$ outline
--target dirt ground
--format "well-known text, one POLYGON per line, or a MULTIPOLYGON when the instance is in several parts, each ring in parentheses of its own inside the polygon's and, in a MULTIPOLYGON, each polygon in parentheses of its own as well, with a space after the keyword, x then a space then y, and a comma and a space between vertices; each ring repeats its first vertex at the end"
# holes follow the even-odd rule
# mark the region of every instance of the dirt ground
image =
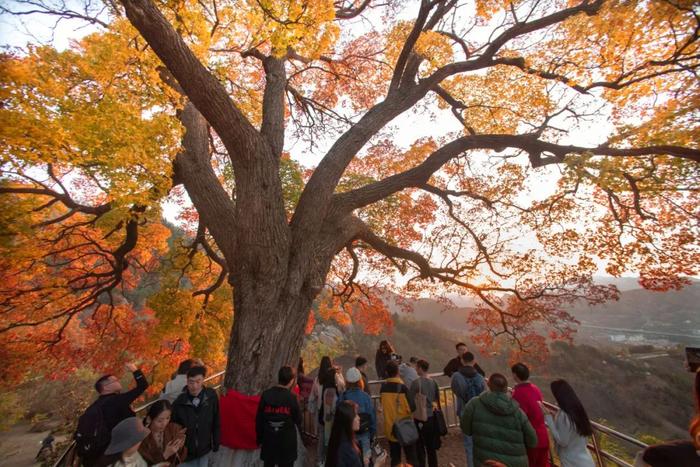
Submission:
MULTIPOLYGON (((465 453, 462 440, 462 434, 457 430, 451 430, 449 434, 442 439, 442 446, 438 453, 438 465, 441 467, 462 467, 466 466, 466 462, 465 453)), ((316 449, 315 445, 308 448, 308 456, 306 464, 309 467, 315 466, 316 449)), ((388 451, 388 444, 383 443, 384 449, 388 451)))
MULTIPOLYGON (((16 425, 7 431, 0 433, 0 452, 3 454, 0 458, 0 467, 21 467, 38 466, 41 464, 34 460, 41 445, 41 441, 49 434, 49 431, 35 432, 30 432, 30 423, 24 422, 16 425)), ((65 436, 56 436, 55 444, 65 439, 65 436)))
MULTIPOLYGON (((41 442, 49 433, 48 431, 34 433, 29 431, 30 423, 20 423, 8 431, 0 433, 0 450, 3 454, 0 460, 0 467, 39 467, 39 463, 34 460, 39 449, 41 442)), ((448 436, 444 437, 441 449, 438 452, 439 467, 462 467, 466 465, 465 457, 461 434, 456 430, 451 430, 448 436)), ((308 455, 306 465, 310 467, 315 466, 316 445, 311 445, 307 451, 308 455)), ((66 436, 58 436, 55 444, 63 440, 66 436)), ((388 445, 384 442, 383 447, 388 451, 388 445)))

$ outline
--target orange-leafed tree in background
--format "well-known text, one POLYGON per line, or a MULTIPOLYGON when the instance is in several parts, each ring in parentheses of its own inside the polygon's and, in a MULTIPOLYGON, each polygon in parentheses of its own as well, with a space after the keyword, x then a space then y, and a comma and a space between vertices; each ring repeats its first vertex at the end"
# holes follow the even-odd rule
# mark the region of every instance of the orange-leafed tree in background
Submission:
POLYGON ((574 301, 597 303, 617 297, 615 288, 592 283, 599 263, 613 276, 635 271, 645 287, 660 290, 679 287, 698 270, 699 97, 698 81, 700 20, 692 2, 591 0, 501 1, 202 0, 198 2, 124 0, 69 10, 59 3, 15 0, 2 7, 7 14, 26 15, 30 11, 91 23, 97 30, 63 52, 42 45, 2 57, 2 144, 2 274, 0 321, 4 352, 28 356, 38 348, 70 358, 73 334, 98 346, 104 336, 121 335, 156 354, 229 340, 225 385, 246 393, 260 392, 281 365, 297 359, 314 300, 321 315, 355 321, 372 333, 387 325, 381 290, 394 288, 406 295, 454 292, 471 295, 481 304, 469 320, 483 345, 505 340, 531 351, 542 347, 545 337, 568 337, 576 324, 565 308, 574 301), (181 221, 190 235, 175 234, 163 225, 161 210, 164 201, 182 202, 181 221), (123 299, 156 276, 149 301, 130 308, 123 299))

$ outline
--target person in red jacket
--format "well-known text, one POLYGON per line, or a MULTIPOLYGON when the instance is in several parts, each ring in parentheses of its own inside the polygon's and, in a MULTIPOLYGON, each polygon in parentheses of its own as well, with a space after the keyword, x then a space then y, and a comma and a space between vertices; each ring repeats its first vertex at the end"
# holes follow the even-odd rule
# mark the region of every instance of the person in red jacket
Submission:
POLYGON ((529 381, 530 374, 529 369, 524 363, 517 363, 510 368, 517 384, 513 388, 512 398, 517 401, 521 408, 527 416, 531 424, 537 433, 538 441, 536 447, 527 449, 528 459, 530 467, 549 467, 549 440, 543 412, 539 405, 543 399, 540 389, 535 385, 529 381))

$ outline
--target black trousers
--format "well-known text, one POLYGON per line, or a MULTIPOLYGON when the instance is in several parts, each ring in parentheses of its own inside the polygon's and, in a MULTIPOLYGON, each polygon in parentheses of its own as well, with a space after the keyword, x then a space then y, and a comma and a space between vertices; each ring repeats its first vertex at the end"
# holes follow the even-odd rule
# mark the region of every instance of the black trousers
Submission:
POLYGON ((436 441, 437 439, 439 443, 439 438, 435 431, 435 426, 433 417, 430 417, 427 422, 415 422, 419 434, 419 438, 416 444, 417 465, 420 467, 426 467, 426 455, 428 467, 438 467, 436 441))
MULTIPOLYGON (((397 442, 389 441, 389 446, 391 466, 395 466, 401 464, 401 454, 402 446, 397 442)), ((416 444, 408 446, 404 446, 403 450, 407 463, 413 466, 418 465, 418 460, 416 454, 416 444)))

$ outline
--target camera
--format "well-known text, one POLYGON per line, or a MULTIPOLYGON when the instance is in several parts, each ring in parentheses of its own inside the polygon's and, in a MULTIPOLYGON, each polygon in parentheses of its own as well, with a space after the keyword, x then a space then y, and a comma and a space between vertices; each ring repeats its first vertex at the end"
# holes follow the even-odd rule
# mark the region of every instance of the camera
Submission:
POLYGON ((394 353, 393 352, 390 356, 390 360, 398 362, 401 362, 402 360, 402 356, 398 354, 394 353))

